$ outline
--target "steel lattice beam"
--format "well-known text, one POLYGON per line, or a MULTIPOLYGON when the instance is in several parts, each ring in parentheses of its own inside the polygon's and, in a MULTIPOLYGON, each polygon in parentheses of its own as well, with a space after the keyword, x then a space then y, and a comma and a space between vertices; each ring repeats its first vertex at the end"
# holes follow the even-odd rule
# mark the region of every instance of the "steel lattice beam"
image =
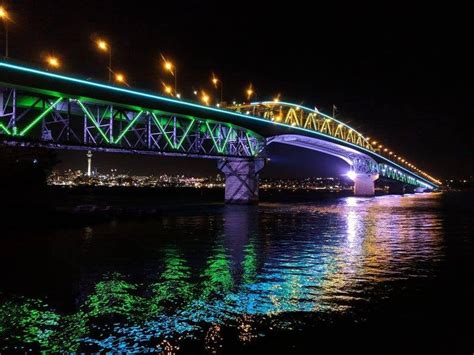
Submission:
POLYGON ((131 109, 123 106, 79 98, 46 96, 22 89, 2 88, 0 98, 0 135, 6 143, 21 142, 56 148, 86 147, 90 149, 152 153, 167 153, 186 156, 204 156, 209 158, 230 157, 253 158, 264 155, 265 139, 247 129, 230 124, 204 118, 180 115, 144 108, 131 109))

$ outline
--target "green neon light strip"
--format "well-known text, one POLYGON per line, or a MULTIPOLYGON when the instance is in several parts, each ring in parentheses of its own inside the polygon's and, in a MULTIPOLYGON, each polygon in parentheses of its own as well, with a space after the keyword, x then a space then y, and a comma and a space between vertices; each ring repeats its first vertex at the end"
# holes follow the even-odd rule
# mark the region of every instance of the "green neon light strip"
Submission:
POLYGON ((7 135, 11 135, 11 132, 7 129, 9 128, 5 127, 2 123, 0 123, 0 127, 7 135))
POLYGON ((224 153, 227 143, 232 131, 232 127, 230 125, 229 127, 228 134, 227 134, 223 144, 221 148, 220 153, 224 153))
POLYGON ((246 132, 246 136, 249 146, 251 153, 252 156, 255 156, 256 155, 254 150, 252 146, 252 145, 248 132, 246 132))
POLYGON ((209 125, 208 121, 205 121, 205 123, 207 127, 212 140, 215 147, 218 152, 221 153, 221 152, 220 148, 215 139, 212 131, 209 125))
POLYGON ((159 121, 159 120, 153 112, 152 115, 152 116, 155 123, 159 128, 162 134, 165 138, 172 149, 175 149, 175 147, 173 143, 168 136, 163 127, 159 121))
MULTIPOLYGON (((117 87, 67 76, 57 74, 11 64, 0 61, 0 67, 10 68, 15 70, 63 80, 80 84, 87 86, 105 89, 121 93, 124 93, 140 97, 144 97, 160 101, 172 103, 181 106, 196 108, 205 111, 205 110, 254 121, 258 121, 267 124, 271 124, 289 129, 289 127, 295 131, 300 131, 341 142, 363 151, 367 152, 389 163, 426 182, 433 187, 437 187, 438 185, 401 166, 387 158, 364 147, 309 129, 300 127, 293 127, 286 124, 273 121, 232 111, 206 106, 180 100, 177 100, 156 95, 132 90, 121 87, 117 87)), ((322 115, 337 121, 331 117, 320 113, 322 115)))
POLYGON ((195 121, 195 119, 192 119, 184 134, 181 138, 178 144, 175 148, 177 150, 179 150, 181 146, 188 134, 195 121))
POLYGON ((106 135, 102 130, 99 125, 96 121, 94 117, 92 115, 82 103, 80 100, 77 100, 78 103, 81 108, 86 115, 92 122, 99 132, 104 139, 107 143, 110 143, 110 141, 106 135))
POLYGON ((143 113, 143 111, 140 111, 135 117, 127 126, 121 133, 116 140, 115 142, 117 145, 120 141, 129 130, 136 122, 138 119, 143 113))
POLYGON ((59 102, 63 100, 63 98, 58 98, 55 102, 44 111, 38 116, 27 126, 18 134, 21 136, 23 136, 33 128, 36 124, 56 106, 59 102))

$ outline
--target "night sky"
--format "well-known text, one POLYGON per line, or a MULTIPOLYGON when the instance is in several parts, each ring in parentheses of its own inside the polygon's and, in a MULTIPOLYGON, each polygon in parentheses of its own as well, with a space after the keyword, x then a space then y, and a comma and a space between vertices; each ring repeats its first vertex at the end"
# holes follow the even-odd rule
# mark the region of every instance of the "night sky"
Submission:
MULTIPOLYGON (((469 8, 438 8, 432 3, 425 7, 414 8, 411 3, 393 2, 385 6, 337 3, 322 6, 315 2, 267 2, 225 1, 217 2, 195 1, 137 1, 133 2, 103 1, 6 1, 14 21, 10 26, 10 58, 42 66, 41 57, 49 51, 59 56, 64 64, 61 71, 106 81, 107 56, 95 49, 91 36, 99 35, 111 41, 113 50, 113 69, 125 72, 132 87, 161 91, 161 80, 172 82, 172 78, 160 68, 160 53, 168 57, 178 66, 178 85, 184 98, 193 98, 192 89, 205 89, 217 96, 210 83, 211 71, 223 79, 225 101, 244 101, 244 88, 252 83, 259 99, 270 99, 281 92, 281 100, 304 104, 330 114, 334 103, 338 109, 338 118, 395 151, 432 175, 442 178, 473 175, 473 138, 469 125, 474 118, 472 105, 474 48, 469 8)), ((290 147, 275 146, 270 149, 271 163, 265 174, 271 176, 341 175, 347 167, 342 161, 313 152, 290 147)), ((155 173, 166 172, 198 175, 218 173, 212 161, 96 154, 94 162, 99 170, 114 168, 132 173, 155 173)), ((58 168, 86 168, 83 153, 61 153, 62 164, 58 168)))

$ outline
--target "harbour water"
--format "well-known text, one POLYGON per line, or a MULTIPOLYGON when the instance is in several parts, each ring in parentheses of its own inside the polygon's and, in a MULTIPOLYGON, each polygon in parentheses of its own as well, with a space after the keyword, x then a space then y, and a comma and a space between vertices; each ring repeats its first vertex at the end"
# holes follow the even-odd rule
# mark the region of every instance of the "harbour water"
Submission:
POLYGON ((129 216, 122 214, 87 222, 79 215, 75 223, 47 223, 39 226, 26 220, 2 231, 0 241, 0 353, 39 351, 198 353, 307 353, 309 349, 329 349, 333 352, 362 350, 380 353, 473 353, 473 327, 474 233, 472 193, 428 193, 401 196, 380 196, 373 198, 337 197, 300 201, 281 198, 264 201, 258 206, 227 206, 217 202, 166 207, 151 215, 129 216))

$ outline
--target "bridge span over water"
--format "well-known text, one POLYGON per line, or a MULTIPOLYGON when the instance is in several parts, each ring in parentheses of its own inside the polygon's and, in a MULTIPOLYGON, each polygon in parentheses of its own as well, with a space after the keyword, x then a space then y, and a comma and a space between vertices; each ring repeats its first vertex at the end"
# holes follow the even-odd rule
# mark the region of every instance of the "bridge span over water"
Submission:
POLYGON ((0 60, 0 141, 2 145, 148 154, 161 155, 171 155, 217 159, 218 168, 226 175, 226 201, 233 203, 250 203, 258 201, 258 175, 266 160, 266 147, 273 143, 288 144, 329 154, 345 160, 351 169, 349 175, 354 181, 354 195, 374 195, 374 181, 380 178, 415 191, 422 191, 437 188, 439 182, 417 168, 411 168, 396 161, 375 146, 363 135, 344 123, 313 109, 291 103, 279 102, 260 102, 230 107, 223 109, 158 95, 152 92, 138 91, 127 88, 47 71, 0 60))

